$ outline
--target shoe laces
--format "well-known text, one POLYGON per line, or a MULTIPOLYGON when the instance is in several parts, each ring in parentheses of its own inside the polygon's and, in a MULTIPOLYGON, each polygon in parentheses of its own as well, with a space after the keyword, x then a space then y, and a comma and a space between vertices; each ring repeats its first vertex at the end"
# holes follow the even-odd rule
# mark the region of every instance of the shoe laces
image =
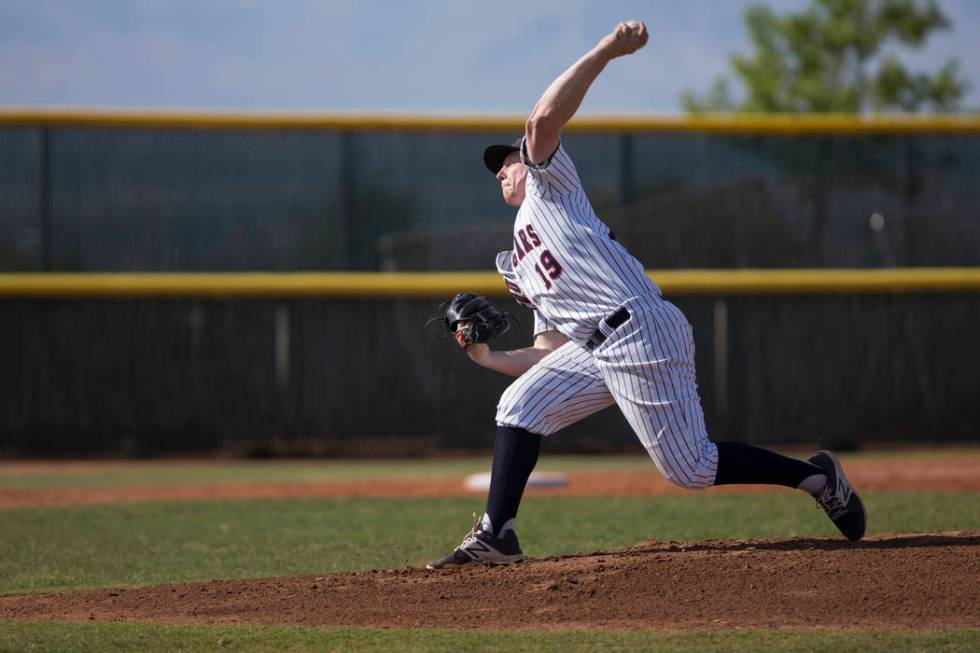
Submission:
POLYGON ((847 509, 839 494, 828 487, 820 494, 815 496, 817 506, 825 511, 831 519, 837 519, 846 513, 847 509))
POLYGON ((480 529, 482 520, 477 517, 477 513, 473 512, 473 525, 469 533, 464 538, 459 548, 464 549, 477 540, 477 533, 480 529))

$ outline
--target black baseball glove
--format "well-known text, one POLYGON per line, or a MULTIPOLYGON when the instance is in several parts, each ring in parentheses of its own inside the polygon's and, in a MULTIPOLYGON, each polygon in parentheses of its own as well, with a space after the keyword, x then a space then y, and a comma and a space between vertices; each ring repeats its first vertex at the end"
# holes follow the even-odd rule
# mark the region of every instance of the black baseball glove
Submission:
POLYGON ((461 347, 474 343, 484 343, 505 333, 510 329, 510 323, 506 314, 502 313, 484 297, 468 292, 460 292, 446 306, 444 317, 444 322, 447 329, 455 338, 461 347))

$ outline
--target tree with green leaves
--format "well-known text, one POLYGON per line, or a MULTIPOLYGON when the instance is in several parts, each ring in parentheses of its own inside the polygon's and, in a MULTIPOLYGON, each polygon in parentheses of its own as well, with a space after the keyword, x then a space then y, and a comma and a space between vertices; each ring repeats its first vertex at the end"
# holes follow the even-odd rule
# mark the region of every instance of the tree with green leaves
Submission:
POLYGON ((749 57, 734 53, 730 59, 734 73, 745 88, 744 101, 733 100, 728 79, 720 75, 704 96, 684 92, 681 103, 688 112, 839 112, 848 113, 875 112, 956 111, 967 84, 959 77, 958 62, 952 58, 933 74, 911 72, 895 54, 896 47, 919 48, 930 34, 951 25, 934 0, 815 0, 805 10, 778 15, 762 4, 749 5, 744 18, 754 51, 749 57))

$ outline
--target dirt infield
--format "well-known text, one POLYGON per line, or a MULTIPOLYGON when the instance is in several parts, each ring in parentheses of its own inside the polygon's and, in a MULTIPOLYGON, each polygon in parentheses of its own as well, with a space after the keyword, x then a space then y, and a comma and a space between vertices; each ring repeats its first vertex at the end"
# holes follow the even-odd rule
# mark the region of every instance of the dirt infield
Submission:
POLYGON ((325 575, 191 583, 132 589, 0 597, 0 619, 110 621, 150 621, 170 623, 231 623, 473 628, 503 630, 534 628, 655 628, 812 627, 916 628, 980 627, 980 530, 932 534, 883 535, 855 544, 828 537, 685 543, 648 543, 625 550, 527 561, 515 567, 497 568, 480 567, 434 572, 414 568, 325 575))
MULTIPOLYGON (((217 484, 147 485, 129 487, 20 489, 0 488, 0 509, 64 505, 96 504, 129 501, 227 499, 311 497, 441 497, 482 494, 465 490, 462 477, 444 477, 389 480, 378 479, 313 483, 265 483, 243 482, 217 484)), ((845 465, 849 479, 861 491, 890 490, 926 491, 980 491, 980 455, 961 458, 918 459, 914 458, 882 458, 850 461, 845 465)), ((649 471, 575 472, 568 474, 570 482, 566 487, 530 490, 531 493, 574 496, 649 496, 690 493, 671 484, 658 474, 651 464, 649 471)), ((760 492, 781 490, 765 486, 722 486, 709 492, 760 492)), ((36 468, 50 473, 55 464, 42 464, 36 468)), ((0 468, 13 469, 15 464, 7 463, 0 468)))

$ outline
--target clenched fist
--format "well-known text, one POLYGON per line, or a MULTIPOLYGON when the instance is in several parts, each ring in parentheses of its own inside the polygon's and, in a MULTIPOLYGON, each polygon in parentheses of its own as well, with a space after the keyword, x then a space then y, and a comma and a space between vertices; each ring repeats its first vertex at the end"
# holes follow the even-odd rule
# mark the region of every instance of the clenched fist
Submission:
POLYGON ((619 23, 615 29, 600 41, 599 46, 609 57, 613 58, 633 53, 645 45, 649 37, 645 24, 639 21, 626 21, 619 23))

